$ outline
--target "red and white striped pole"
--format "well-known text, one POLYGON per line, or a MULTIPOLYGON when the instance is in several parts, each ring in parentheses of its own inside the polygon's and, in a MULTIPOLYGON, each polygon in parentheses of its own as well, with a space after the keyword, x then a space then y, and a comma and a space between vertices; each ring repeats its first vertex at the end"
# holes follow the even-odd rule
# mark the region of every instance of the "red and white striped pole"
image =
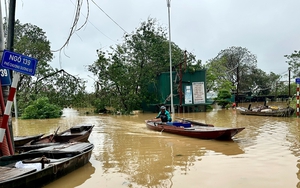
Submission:
MULTIPOLYGON (((2 152, 2 156, 7 156, 11 155, 9 147, 7 141, 7 137, 10 132, 10 129, 9 131, 8 126, 4 128, 2 128, 2 124, 3 118, 0 118, 0 149, 2 152)), ((4 100, 2 90, 2 85, 0 81, 0 96, 1 114, 4 114, 5 108, 4 100)))
MULTIPOLYGON (((20 73, 18 72, 14 72, 13 74, 13 78, 11 87, 9 93, 8 99, 6 104, 4 114, 1 128, 5 128, 7 133, 8 131, 9 133, 8 124, 9 117, 11 113, 11 109, 13 102, 14 97, 16 92, 17 85, 20 77, 20 73)), ((12 144, 12 140, 10 136, 10 134, 6 134, 7 136, 7 140, 10 152, 13 156, 14 152, 14 149, 12 144)))

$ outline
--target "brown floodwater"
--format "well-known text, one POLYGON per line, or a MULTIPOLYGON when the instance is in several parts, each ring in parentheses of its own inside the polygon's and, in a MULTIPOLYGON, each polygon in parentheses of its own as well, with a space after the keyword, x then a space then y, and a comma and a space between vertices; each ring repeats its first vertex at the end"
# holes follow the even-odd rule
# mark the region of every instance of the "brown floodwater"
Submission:
MULTIPOLYGON (((45 186, 45 188, 55 188, 59 187, 70 188, 76 187, 81 188, 117 188, 121 187, 140 188, 146 187, 165 188, 180 188, 184 187, 195 188, 283 188, 300 187, 300 149, 300 127, 298 118, 262 117, 240 115, 237 110, 232 109, 226 110, 217 108, 210 112, 206 112, 179 114, 173 114, 173 118, 184 118, 212 124, 223 127, 246 127, 243 131, 234 137, 232 141, 203 140, 147 130, 144 120, 153 118, 157 113, 139 113, 130 116, 110 115, 85 115, 73 109, 65 109, 64 116, 58 119, 44 120, 13 120, 13 128, 15 136, 32 135, 39 133, 52 134, 59 126, 61 131, 79 123, 91 123, 95 125, 89 141, 95 145, 89 164, 45 186)), ((238 104, 246 108, 249 104, 238 104)), ((280 102, 273 105, 286 105, 280 102)))

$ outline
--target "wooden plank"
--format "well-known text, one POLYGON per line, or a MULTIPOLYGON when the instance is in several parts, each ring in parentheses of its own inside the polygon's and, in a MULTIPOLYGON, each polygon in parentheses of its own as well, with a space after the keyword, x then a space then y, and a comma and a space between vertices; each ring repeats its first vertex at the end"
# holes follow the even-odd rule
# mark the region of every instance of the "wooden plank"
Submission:
POLYGON ((14 178, 18 176, 24 175, 29 173, 37 171, 35 170, 37 169, 29 168, 14 168, 4 167, 0 167, 0 172, 1 176, 0 177, 0 181, 3 181, 9 179, 14 178))
POLYGON ((44 152, 46 151, 50 153, 52 152, 57 153, 62 152, 66 152, 77 153, 81 151, 87 147, 91 143, 83 142, 76 142, 72 143, 68 143, 56 145, 51 146, 42 148, 36 150, 32 150, 32 152, 44 152))

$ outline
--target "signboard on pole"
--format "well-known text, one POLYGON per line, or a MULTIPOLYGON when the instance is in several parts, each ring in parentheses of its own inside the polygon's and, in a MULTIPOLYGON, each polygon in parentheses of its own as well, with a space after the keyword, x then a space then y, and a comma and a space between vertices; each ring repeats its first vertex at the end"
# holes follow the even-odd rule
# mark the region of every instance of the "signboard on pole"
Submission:
POLYGON ((6 50, 4 50, 2 58, 1 65, 5 68, 9 69, 25 74, 34 76, 35 74, 37 64, 38 60, 34 58, 33 58, 20 54, 6 50))
POLYGON ((296 78, 295 82, 297 83, 295 84, 300 84, 300 78, 296 78))
POLYGON ((194 104, 198 104, 205 103, 205 97, 204 82, 193 82, 192 85, 193 90, 192 92, 193 94, 194 104))
POLYGON ((4 86, 10 86, 11 84, 11 79, 10 72, 9 70, 5 68, 0 65, 0 75, 1 85, 4 86))
POLYGON ((192 90, 191 86, 185 86, 185 104, 192 104, 192 90))

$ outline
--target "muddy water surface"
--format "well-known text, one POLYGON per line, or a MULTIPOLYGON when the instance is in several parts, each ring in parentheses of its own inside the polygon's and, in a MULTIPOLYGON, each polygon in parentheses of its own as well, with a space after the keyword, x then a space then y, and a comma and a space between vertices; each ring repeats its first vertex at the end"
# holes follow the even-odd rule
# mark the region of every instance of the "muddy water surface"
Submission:
POLYGON ((63 118, 49 120, 13 120, 13 128, 16 136, 29 135, 40 133, 51 134, 59 127, 61 131, 79 123, 93 123, 95 127, 89 139, 95 146, 90 162, 85 166, 44 187, 55 188, 59 187, 70 188, 76 187, 85 188, 112 188, 125 187, 140 188, 145 187, 178 188, 221 188, 284 188, 300 187, 299 159, 300 155, 300 127, 298 118, 257 117, 240 115, 237 110, 229 110, 215 109, 211 112, 204 113, 174 114, 173 118, 185 118, 224 127, 246 127, 243 131, 234 137, 233 141, 201 140, 148 130, 143 120, 152 118, 158 114, 150 113, 140 113, 130 116, 94 115, 84 115, 73 109, 65 109, 63 118))

